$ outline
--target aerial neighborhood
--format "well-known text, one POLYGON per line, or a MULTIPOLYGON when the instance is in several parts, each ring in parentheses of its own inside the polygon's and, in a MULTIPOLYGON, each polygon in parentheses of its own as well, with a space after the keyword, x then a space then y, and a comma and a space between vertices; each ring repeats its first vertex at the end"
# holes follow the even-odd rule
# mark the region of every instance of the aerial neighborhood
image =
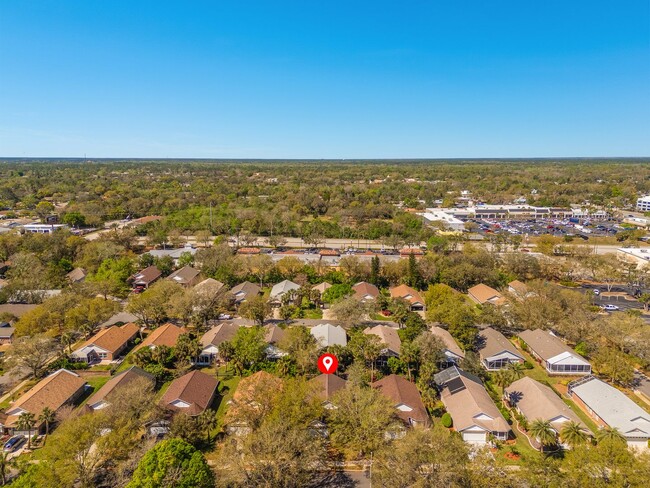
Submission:
MULTIPOLYGON (((386 487, 394 471, 402 472, 408 486, 466 486, 495 486, 536 486, 541 466, 577 487, 605 462, 618 481, 611 486, 641 486, 650 454, 650 273, 642 226, 621 228, 630 247, 623 248, 607 230, 622 219, 610 209, 604 216, 593 206, 574 223, 575 210, 523 205, 484 205, 469 192, 447 195, 432 209, 413 199, 380 207, 393 216, 362 227, 364 209, 358 208, 354 221, 369 234, 342 239, 331 233, 329 214, 293 209, 304 230, 298 238, 278 213, 273 234, 250 227, 269 200, 258 197, 231 215, 226 204, 175 214, 162 206, 121 219, 95 223, 82 203, 61 204, 62 196, 41 199, 33 211, 16 203, 2 212, 0 240, 0 427, 4 457, 3 480, 45 487, 57 476, 74 486, 130 486, 155 456, 188 456, 198 463, 192 486, 325 486, 329 477, 359 472, 386 487), (576 235, 577 224, 601 233, 601 252, 576 235), (335 355, 339 367, 325 375, 317 366, 322 353, 335 355), (422 473, 432 471, 432 484, 418 484, 422 473), (433 468, 440 459, 455 459, 449 466, 433 468), (607 457, 614 449, 619 454, 614 466, 607 457), (279 463, 269 475, 268 462, 279 463)), ((262 196, 275 188, 269 168, 250 173, 262 196)), ((176 178, 193 185, 189 175, 176 178)), ((150 175, 164 170, 153 165, 150 175)))

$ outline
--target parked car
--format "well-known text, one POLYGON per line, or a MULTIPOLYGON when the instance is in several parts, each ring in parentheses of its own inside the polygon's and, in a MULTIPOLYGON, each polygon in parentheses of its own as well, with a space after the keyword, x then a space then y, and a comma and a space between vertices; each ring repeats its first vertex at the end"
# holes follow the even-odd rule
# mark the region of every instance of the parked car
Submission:
POLYGON ((598 289, 594 289, 593 291, 594 295, 598 296, 599 294, 600 296, 600 290, 598 289))
POLYGON ((219 314, 218 316, 218 320, 228 320, 232 319, 232 315, 228 314, 219 314))
POLYGON ((4 445, 3 450, 8 452, 12 452, 18 449, 26 440, 24 436, 16 435, 9 439, 4 445))
POLYGON ((608 311, 616 311, 620 310, 620 307, 615 305, 609 304, 608 304, 603 307, 603 310, 608 311))

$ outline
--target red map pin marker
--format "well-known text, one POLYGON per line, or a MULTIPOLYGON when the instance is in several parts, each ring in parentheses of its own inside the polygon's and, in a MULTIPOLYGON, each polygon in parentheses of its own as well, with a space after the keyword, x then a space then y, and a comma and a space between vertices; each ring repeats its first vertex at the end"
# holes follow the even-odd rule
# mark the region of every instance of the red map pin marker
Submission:
POLYGON ((325 353, 319 357, 317 365, 319 370, 324 374, 331 374, 335 372, 338 366, 338 362, 337 357, 329 353, 325 353))

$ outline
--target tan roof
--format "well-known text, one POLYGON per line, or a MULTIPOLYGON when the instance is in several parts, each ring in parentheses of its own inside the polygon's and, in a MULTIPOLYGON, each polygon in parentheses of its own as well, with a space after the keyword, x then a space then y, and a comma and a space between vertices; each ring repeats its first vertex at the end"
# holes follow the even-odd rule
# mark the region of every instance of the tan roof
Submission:
POLYGON ((271 344, 277 344, 284 338, 285 334, 285 330, 273 324, 269 324, 264 327, 265 333, 264 339, 266 343, 271 344))
POLYGON ((516 294, 523 297, 527 294, 528 290, 528 288, 526 284, 518 280, 514 280, 510 282, 509 281, 508 286, 513 289, 516 294))
POLYGON ((154 265, 148 267, 133 275, 133 283, 140 283, 149 284, 161 277, 161 271, 154 265))
POLYGON ((212 278, 208 278, 198 283, 194 288, 194 290, 201 293, 216 293, 224 287, 224 283, 221 282, 212 278))
POLYGON ((184 267, 176 271, 168 276, 167 279, 175 282, 181 284, 187 284, 191 282, 200 274, 200 271, 190 266, 184 266, 184 267))
POLYGON ((458 345, 450 333, 446 330, 438 326, 434 326, 430 328, 431 333, 441 339, 447 349, 451 352, 457 355, 462 358, 465 358, 465 353, 458 345))
POLYGON ((410 418, 417 422, 428 422, 429 418, 419 392, 414 383, 409 382, 406 378, 392 374, 378 381, 372 383, 372 387, 377 389, 387 398, 392 401, 397 410, 398 416, 408 424, 410 418), (410 407, 411 411, 405 409, 410 407))
POLYGON ((128 323, 121 326, 113 326, 103 329, 88 340, 79 348, 77 350, 93 345, 112 353, 116 352, 137 335, 139 331, 139 327, 133 323, 128 323))
POLYGON ((360 282, 351 287, 354 292, 354 297, 358 299, 362 299, 368 295, 374 298, 378 297, 380 293, 378 288, 374 285, 370 283, 366 282, 360 282))
POLYGON ((533 330, 525 330, 517 335, 540 357, 545 360, 548 360, 562 353, 569 353, 574 356, 584 359, 559 338, 547 332, 540 329, 533 330))
POLYGON ((19 318, 27 312, 32 310, 39 305, 33 304, 0 304, 0 314, 7 313, 15 316, 19 318))
POLYGON ((562 400, 551 388, 529 377, 524 377, 512 383, 504 392, 512 405, 516 406, 529 421, 540 419, 550 421, 555 429, 559 431, 561 427, 562 421, 552 422, 561 416, 571 421, 577 422, 586 428, 584 424, 580 419, 562 400))
POLYGON ((378 336, 383 344, 387 344, 388 348, 399 355, 401 352, 401 341, 398 334, 396 329, 382 325, 378 325, 380 326, 368 327, 362 331, 365 334, 372 334, 378 336))
POLYGON ((115 390, 120 388, 137 379, 142 379, 149 381, 153 384, 155 380, 154 376, 135 366, 132 367, 113 377, 95 393, 86 402, 89 407, 103 401, 115 390))
POLYGON ((334 374, 322 374, 310 380, 310 383, 315 384, 317 389, 316 394, 324 401, 330 400, 331 397, 337 392, 347 386, 347 381, 334 374))
POLYGON ((261 288, 257 285, 250 282, 246 281, 237 285, 230 290, 230 293, 235 296, 238 300, 242 300, 249 297, 255 296, 261 292, 261 288), (239 292, 243 295, 239 297, 236 296, 239 292))
POLYGON ((66 275, 67 279, 72 282, 75 283, 79 282, 84 280, 86 276, 86 270, 82 268, 75 268, 66 275))
POLYGON ((254 247, 242 247, 244 248, 239 248, 237 251, 238 254, 260 254, 261 251, 260 248, 254 247))
POLYGON ((201 343, 203 347, 207 347, 210 345, 218 346, 225 341, 231 341, 235 336, 240 326, 231 322, 224 322, 208 330, 201 338, 201 343))
POLYGON ((499 304, 503 302, 503 298, 501 294, 496 290, 484 284, 478 284, 468 290, 468 294, 470 298, 475 302, 479 304, 483 304, 488 302, 496 304, 499 304))
POLYGON ((72 398, 87 382, 77 374, 65 369, 61 369, 44 378, 31 389, 12 404, 7 410, 8 417, 6 425, 14 425, 18 418, 18 414, 20 410, 28 411, 38 417, 41 413, 48 406, 51 410, 56 411, 72 398))
POLYGON ((312 287, 312 289, 319 291, 322 294, 329 288, 333 285, 327 282, 323 282, 319 284, 312 287))
POLYGON ((510 432, 510 427, 492 400, 479 379, 458 369, 460 373, 451 390, 448 384, 442 389, 441 398, 447 410, 452 417, 454 430, 462 431, 477 425, 491 432, 510 432), (474 418, 482 414, 492 418, 484 419, 474 418))
POLYGON ((482 359, 490 358, 503 352, 506 351, 523 359, 523 358, 516 348, 504 335, 492 328, 488 327, 480 331, 478 338, 479 338, 479 354, 482 359))
POLYGON ((178 327, 170 323, 168 323, 157 328, 153 331, 138 345, 136 349, 139 349, 146 346, 151 347, 163 346, 174 347, 176 344, 179 336, 188 332, 184 327, 178 327))
POLYGON ((419 303, 424 304, 424 301, 418 292, 414 289, 404 284, 403 284, 396 287, 390 288, 390 294, 392 298, 402 298, 407 300, 412 304, 419 303))
POLYGON ((162 405, 172 410, 184 412, 192 416, 201 414, 205 409, 209 407, 214 397, 219 381, 215 378, 200 371, 193 371, 173 381, 163 396, 161 400, 162 405), (178 400, 190 405, 187 407, 180 407, 171 403, 178 400))

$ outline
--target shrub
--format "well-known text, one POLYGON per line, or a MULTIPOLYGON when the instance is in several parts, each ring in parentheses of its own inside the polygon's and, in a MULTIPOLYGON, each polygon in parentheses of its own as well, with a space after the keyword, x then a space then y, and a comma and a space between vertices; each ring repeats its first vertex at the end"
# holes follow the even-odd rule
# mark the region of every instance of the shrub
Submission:
POLYGON ((453 425, 453 421, 451 415, 448 413, 444 413, 441 419, 441 424, 445 427, 450 429, 453 425))
POLYGON ((525 362, 524 360, 523 367, 528 370, 529 370, 534 368, 533 364, 530 361, 526 360, 525 362))
POLYGON ((589 353, 587 344, 584 341, 577 344, 576 345, 574 349, 577 353, 583 356, 588 356, 589 353))

